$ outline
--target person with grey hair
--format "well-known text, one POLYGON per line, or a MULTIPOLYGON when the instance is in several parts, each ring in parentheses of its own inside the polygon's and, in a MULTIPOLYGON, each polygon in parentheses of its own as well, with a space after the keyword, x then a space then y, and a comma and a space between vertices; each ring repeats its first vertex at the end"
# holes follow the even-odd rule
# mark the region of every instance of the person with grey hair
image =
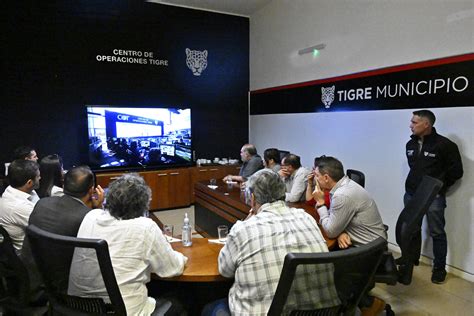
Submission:
POLYGON ((257 171, 264 168, 262 158, 257 154, 257 150, 255 146, 251 144, 244 144, 240 151, 240 154, 243 164, 240 170, 239 175, 228 175, 222 180, 227 181, 232 181, 243 182, 247 181, 248 177, 249 177, 257 171))
MULTIPOLYGON (((146 285, 150 280, 151 273, 155 273, 161 277, 170 277, 182 274, 187 258, 179 252, 174 251, 155 222, 145 216, 148 210, 151 197, 151 190, 146 184, 143 178, 136 174, 125 174, 111 184, 106 195, 106 210, 96 209, 90 211, 84 218, 78 232, 77 237, 86 238, 96 238, 106 240, 109 246, 109 251, 115 274, 126 308, 128 315, 150 315, 181 314, 180 306, 168 298, 159 298, 155 299, 148 296, 146 285)), ((76 249, 71 266, 68 291, 69 295, 84 296, 92 295, 107 298, 107 292, 101 279, 101 274, 96 257, 91 255, 88 249, 76 249)))
MULTIPOLYGON (((266 315, 271 304, 279 279, 285 256, 290 252, 329 252, 326 243, 313 217, 301 209, 291 208, 285 204, 285 185, 278 174, 268 169, 264 169, 257 172, 249 178, 246 188, 250 192, 252 209, 245 220, 236 222, 230 231, 225 245, 220 252, 218 260, 218 267, 221 275, 236 279, 229 293, 228 299, 218 301, 205 308, 204 314, 214 311, 239 315, 266 315)), ((331 307, 340 304, 334 285, 332 266, 323 267, 309 267, 299 270, 292 287, 293 293, 306 293, 302 295, 290 294, 285 308, 290 309, 296 306, 311 309, 331 307)))

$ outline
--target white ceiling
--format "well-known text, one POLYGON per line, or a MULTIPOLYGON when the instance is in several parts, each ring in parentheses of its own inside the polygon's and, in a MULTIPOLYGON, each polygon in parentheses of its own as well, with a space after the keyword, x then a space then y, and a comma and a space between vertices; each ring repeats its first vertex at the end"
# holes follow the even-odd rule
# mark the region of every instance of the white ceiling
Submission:
POLYGON ((273 0, 147 0, 148 2, 152 2, 172 5, 211 11, 231 14, 245 16, 249 17, 253 13, 257 11, 273 0))

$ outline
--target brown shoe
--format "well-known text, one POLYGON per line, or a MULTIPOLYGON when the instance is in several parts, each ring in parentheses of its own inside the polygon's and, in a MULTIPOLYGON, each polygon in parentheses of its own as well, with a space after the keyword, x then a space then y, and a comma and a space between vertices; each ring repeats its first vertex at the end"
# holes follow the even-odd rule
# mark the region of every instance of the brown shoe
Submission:
POLYGON ((374 297, 372 305, 368 307, 365 307, 361 308, 361 315, 364 316, 376 316, 380 314, 385 308, 385 301, 379 298, 375 297, 374 297))

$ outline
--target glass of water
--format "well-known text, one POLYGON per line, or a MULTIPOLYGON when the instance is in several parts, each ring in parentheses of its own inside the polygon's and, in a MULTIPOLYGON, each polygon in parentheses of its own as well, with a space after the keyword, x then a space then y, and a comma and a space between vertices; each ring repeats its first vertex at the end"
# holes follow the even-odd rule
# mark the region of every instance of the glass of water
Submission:
POLYGON ((218 229, 218 235, 219 241, 224 242, 225 242, 228 234, 228 227, 225 225, 219 225, 217 229, 218 229))
POLYGON ((163 232, 167 239, 173 238, 173 229, 174 229, 173 225, 172 225, 167 224, 163 225, 163 232))

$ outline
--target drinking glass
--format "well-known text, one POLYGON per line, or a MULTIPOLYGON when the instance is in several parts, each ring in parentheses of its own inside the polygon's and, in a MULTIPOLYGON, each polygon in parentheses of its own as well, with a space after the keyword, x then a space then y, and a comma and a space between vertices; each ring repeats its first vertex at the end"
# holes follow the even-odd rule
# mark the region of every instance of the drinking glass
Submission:
POLYGON ((173 229, 174 229, 173 225, 165 224, 163 227, 163 231, 165 235, 166 236, 170 238, 174 237, 173 236, 173 229))
POLYGON ((215 186, 216 184, 216 180, 217 179, 214 178, 210 179, 210 185, 211 185, 215 186))
POLYGON ((225 225, 219 225, 217 229, 218 229, 218 235, 219 241, 224 242, 225 242, 226 239, 228 234, 228 227, 225 225))

